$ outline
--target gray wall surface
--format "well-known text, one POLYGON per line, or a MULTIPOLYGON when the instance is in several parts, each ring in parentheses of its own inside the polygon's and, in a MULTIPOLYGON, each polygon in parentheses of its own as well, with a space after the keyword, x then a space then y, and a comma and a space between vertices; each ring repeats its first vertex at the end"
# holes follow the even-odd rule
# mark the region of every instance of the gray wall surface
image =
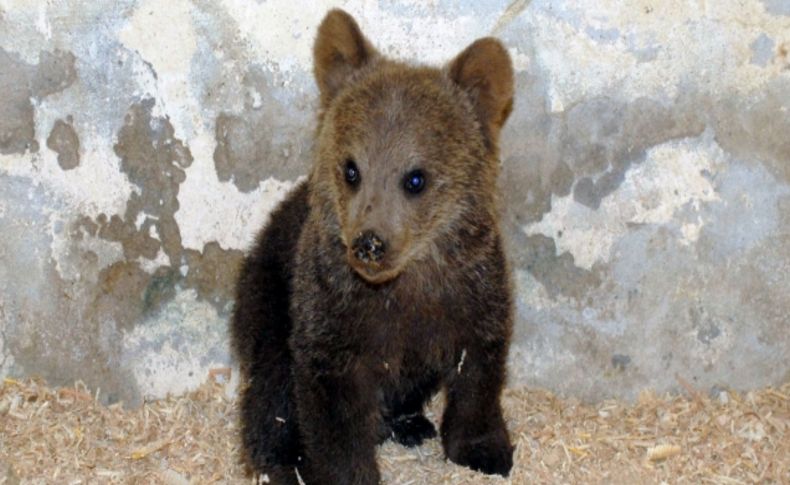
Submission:
POLYGON ((517 73, 516 108, 503 134, 501 184, 507 208, 505 223, 517 284, 517 330, 511 356, 511 383, 546 387, 579 398, 632 397, 641 389, 676 390, 678 374, 703 391, 718 386, 749 388, 790 380, 790 0, 571 0, 462 1, 126 0, 42 1, 0 0, 0 375, 41 375, 56 385, 82 378, 108 401, 136 402, 186 390, 204 381, 208 369, 229 365, 226 329, 237 265, 270 210, 309 168, 317 93, 311 75, 311 49, 316 26, 330 5, 348 9, 380 50, 395 57, 442 64, 479 36, 498 35, 509 48, 517 73))

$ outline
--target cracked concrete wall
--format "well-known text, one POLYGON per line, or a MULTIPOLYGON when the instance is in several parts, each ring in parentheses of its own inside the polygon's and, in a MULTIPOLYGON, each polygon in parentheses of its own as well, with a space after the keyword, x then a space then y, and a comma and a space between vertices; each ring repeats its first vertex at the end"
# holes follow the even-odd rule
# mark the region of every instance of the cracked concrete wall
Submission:
POLYGON ((186 390, 204 381, 208 368, 229 365, 225 328, 237 264, 269 212, 309 166, 316 97, 310 54, 315 28, 328 7, 339 4, 351 12, 380 49, 391 56, 443 63, 477 37, 495 34, 508 45, 517 71, 517 105, 503 134, 501 182, 506 202, 505 227, 516 277, 518 322, 511 360, 511 382, 543 386, 586 399, 635 395, 641 388, 675 389, 677 373, 704 390, 718 385, 747 388, 790 380, 790 4, 787 0, 489 1, 313 2, 234 0, 0 1, 0 375, 40 375, 57 384, 80 379, 100 391, 105 401, 136 402, 186 390))

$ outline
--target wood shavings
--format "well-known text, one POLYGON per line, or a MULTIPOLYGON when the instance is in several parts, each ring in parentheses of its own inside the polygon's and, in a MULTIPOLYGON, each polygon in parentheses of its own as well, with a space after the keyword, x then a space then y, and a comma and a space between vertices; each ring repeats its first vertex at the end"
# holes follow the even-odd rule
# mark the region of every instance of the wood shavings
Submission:
POLYGON ((695 389, 693 387, 688 381, 678 374, 676 372, 675 377, 678 382, 689 395, 692 398, 698 403, 703 404, 704 400, 699 392, 695 389))
POLYGON ((158 451, 169 444, 173 441, 171 438, 167 438, 158 440, 140 449, 134 450, 130 455, 131 459, 138 460, 144 458, 150 454, 158 451))
MULTIPOLYGON (((591 406, 538 389, 507 389, 503 394, 503 407, 514 446, 514 466, 508 479, 482 475, 445 460, 439 439, 428 440, 419 448, 405 448, 389 441, 376 450, 385 485, 475 485, 579 483, 592 484, 625 483, 790 483, 790 385, 743 393, 727 389, 727 401, 679 383, 685 396, 659 396, 647 390, 633 403, 609 400, 591 406)), ((49 388, 42 381, 5 379, 0 384, 0 483, 145 483, 173 485, 192 483, 267 483, 263 476, 256 480, 246 476, 239 453, 236 403, 228 397, 224 373, 212 374, 207 383, 188 395, 146 403, 138 409, 128 410, 119 405, 102 406, 84 383, 57 389, 49 388)), ((425 414, 438 425, 445 400, 440 394, 430 402, 425 414)))
POLYGON ((268 475, 269 474, 261 474, 263 475, 255 476, 253 478, 253 484, 256 485, 266 484, 270 483, 270 479, 268 475))
POLYGON ((647 459, 654 462, 664 460, 668 458, 672 457, 681 453, 681 447, 677 445, 669 444, 662 444, 647 449, 647 459))
POLYGON ((299 472, 298 468, 294 468, 294 469, 299 485, 306 485, 304 481, 299 472))
POLYGON ((171 469, 163 470, 159 475, 159 477, 165 485, 189 485, 190 481, 184 477, 181 473, 171 469))
POLYGON ((457 366, 457 372, 460 376, 464 364, 467 353, 467 350, 464 348, 462 351, 461 356, 459 360, 459 362, 457 366))
POLYGON ((57 391, 59 399, 73 399, 85 401, 90 401, 94 398, 89 394, 72 389, 68 388, 62 388, 57 391))

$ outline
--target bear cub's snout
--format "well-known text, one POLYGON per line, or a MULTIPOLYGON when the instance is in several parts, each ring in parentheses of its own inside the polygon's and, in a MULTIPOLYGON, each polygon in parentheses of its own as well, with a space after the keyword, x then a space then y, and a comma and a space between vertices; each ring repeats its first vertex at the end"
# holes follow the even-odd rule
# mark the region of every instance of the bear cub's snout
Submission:
POLYGON ((377 263, 384 257, 386 250, 386 244, 375 232, 368 230, 356 237, 352 243, 352 250, 355 257, 360 261, 364 263, 377 263))

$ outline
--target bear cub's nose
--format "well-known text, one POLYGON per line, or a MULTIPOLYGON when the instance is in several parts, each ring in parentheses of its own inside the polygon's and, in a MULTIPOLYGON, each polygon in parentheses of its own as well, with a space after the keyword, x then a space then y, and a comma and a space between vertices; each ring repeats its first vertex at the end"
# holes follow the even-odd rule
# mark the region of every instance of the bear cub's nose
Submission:
POLYGON ((383 240, 376 235, 373 231, 365 231, 352 241, 352 249, 356 258, 365 263, 372 262, 377 262, 382 259, 386 250, 386 246, 383 240))

